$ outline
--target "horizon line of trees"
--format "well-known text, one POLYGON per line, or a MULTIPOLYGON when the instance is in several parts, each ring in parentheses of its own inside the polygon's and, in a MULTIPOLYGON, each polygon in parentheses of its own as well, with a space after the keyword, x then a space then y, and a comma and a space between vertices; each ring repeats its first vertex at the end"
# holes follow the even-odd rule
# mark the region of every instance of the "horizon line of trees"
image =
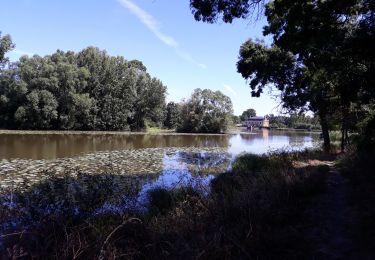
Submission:
MULTIPOLYGON (((268 114, 264 116, 269 120, 270 128, 286 128, 306 130, 310 131, 313 130, 321 130, 319 119, 315 116, 310 116, 303 113, 291 113, 289 116, 268 114)), ((242 112, 238 119, 233 119, 234 123, 240 123, 247 120, 252 117, 257 117, 256 109, 250 108, 242 112)))
POLYGON ((5 57, 5 53, 15 47, 9 36, 0 37, 1 48, 0 55, 1 62, 0 73, 0 127, 11 129, 95 130, 138 130, 146 128, 146 124, 161 125, 164 119, 166 93, 167 89, 160 80, 150 75, 142 62, 135 60, 129 61, 121 56, 114 57, 109 55, 104 51, 94 47, 88 47, 77 53, 70 51, 65 52, 58 50, 53 54, 42 57, 38 55, 21 57, 18 62, 11 63, 5 57))
POLYGON ((77 53, 70 51, 66 52, 59 50, 50 55, 43 56, 35 55, 31 57, 23 56, 16 62, 11 62, 4 55, 15 47, 9 35, 2 36, 0 31, 0 128, 12 129, 49 130, 143 130, 150 126, 173 128, 180 132, 188 132, 219 133, 225 131, 230 124, 233 113, 232 103, 229 97, 218 91, 195 89, 190 98, 178 103, 171 102, 166 104, 167 87, 158 79, 150 75, 141 61, 135 60, 128 61, 122 56, 111 56, 104 51, 94 47, 88 47, 77 53))
POLYGON ((314 116, 312 117, 308 115, 303 114, 291 113, 290 116, 277 115, 271 114, 265 116, 269 119, 270 127, 273 128, 287 128, 305 130, 311 131, 312 130, 321 130, 320 121, 319 123, 319 118, 318 118, 314 116))

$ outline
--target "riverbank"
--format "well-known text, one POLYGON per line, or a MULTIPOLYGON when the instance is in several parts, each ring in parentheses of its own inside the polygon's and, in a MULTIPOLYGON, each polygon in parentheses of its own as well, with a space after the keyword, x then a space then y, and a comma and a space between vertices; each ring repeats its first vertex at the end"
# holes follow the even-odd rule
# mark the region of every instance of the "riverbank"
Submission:
POLYGON ((304 230, 311 223, 305 212, 310 205, 310 200, 318 194, 324 192, 330 166, 320 163, 322 154, 314 152, 300 152, 298 153, 276 153, 261 156, 253 155, 242 155, 234 163, 231 171, 223 173, 214 178, 205 189, 197 189, 197 186, 189 185, 169 187, 157 186, 147 192, 146 196, 145 211, 139 211, 130 207, 131 202, 117 194, 137 194, 135 186, 119 186, 120 180, 112 183, 110 175, 91 175, 79 174, 75 177, 64 176, 47 180, 29 188, 27 192, 20 193, 16 191, 1 197, 1 221, 3 230, 1 252, 11 257, 18 257, 21 253, 29 257, 93 258, 113 259, 121 255, 131 258, 200 258, 209 259, 222 257, 239 259, 248 258, 263 258, 295 259, 304 257, 310 245, 304 236, 304 230), (12 221, 12 225, 6 227, 7 219, 12 221))
POLYGON ((172 130, 156 129, 149 131, 140 132, 122 131, 90 131, 70 130, 66 131, 62 130, 0 130, 0 134, 7 134, 28 135, 147 135, 145 134, 152 135, 204 135, 202 136, 209 135, 222 135, 224 134, 206 133, 179 133, 172 130))
POLYGON ((0 134, 34 135, 89 135, 147 135, 188 135, 217 136, 224 135, 247 134, 255 134, 262 131, 286 131, 312 133, 321 133, 318 131, 309 131, 305 130, 284 128, 266 129, 262 129, 254 131, 248 131, 243 127, 238 127, 234 128, 229 128, 226 132, 222 133, 185 133, 177 132, 174 130, 155 128, 150 129, 150 131, 139 132, 123 131, 90 131, 70 130, 64 131, 66 130, 14 130, 0 129, 0 134))

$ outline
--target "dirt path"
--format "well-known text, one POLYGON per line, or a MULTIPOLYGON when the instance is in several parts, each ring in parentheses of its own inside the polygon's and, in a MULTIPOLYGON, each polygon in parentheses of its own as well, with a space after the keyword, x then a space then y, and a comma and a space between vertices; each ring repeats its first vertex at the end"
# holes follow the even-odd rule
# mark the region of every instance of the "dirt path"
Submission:
POLYGON ((346 179, 340 173, 332 163, 330 167, 329 177, 327 179, 327 188, 325 192, 317 196, 312 202, 312 206, 307 213, 311 218, 312 225, 307 231, 306 236, 311 242, 312 250, 310 259, 370 259, 365 257, 366 254, 361 251, 358 244, 353 237, 353 232, 357 227, 355 211, 350 206, 348 201, 349 191, 350 187, 346 179))

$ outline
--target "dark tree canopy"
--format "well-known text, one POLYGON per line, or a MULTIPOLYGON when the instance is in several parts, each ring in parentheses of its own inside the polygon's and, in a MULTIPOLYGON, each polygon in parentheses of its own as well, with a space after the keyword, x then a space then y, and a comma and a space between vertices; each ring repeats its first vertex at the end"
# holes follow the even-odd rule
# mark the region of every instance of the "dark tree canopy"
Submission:
POLYGON ((174 102, 170 102, 167 104, 166 111, 166 115, 164 123, 164 126, 168 128, 169 129, 173 129, 177 127, 179 125, 180 121, 180 109, 179 104, 178 104, 174 102))
MULTIPOLYGON (((265 87, 275 87, 280 91, 283 107, 291 111, 310 109, 318 115, 320 119, 326 148, 329 148, 329 129, 328 118, 339 114, 343 136, 347 134, 350 124, 350 116, 353 105, 357 106, 374 102, 375 96, 374 86, 375 82, 375 28, 374 1, 364 0, 345 0, 341 1, 331 0, 326 1, 300 0, 293 1, 285 0, 276 0, 265 3, 265 14, 268 23, 264 28, 264 35, 273 36, 273 42, 270 47, 261 42, 256 42, 251 39, 244 43, 240 50, 239 60, 237 64, 238 71, 249 83, 253 96, 259 97, 265 87)), ((191 8, 196 20, 212 23, 217 21, 221 17, 224 22, 231 22, 236 18, 245 18, 253 11, 256 4, 264 4, 262 1, 238 1, 190 0, 191 8)), ((342 149, 345 140, 342 138, 342 149)))
POLYGON ((246 18, 252 12, 256 9, 262 6, 265 0, 190 0, 190 6, 192 10, 194 17, 197 21, 202 21, 210 23, 215 23, 220 17, 225 23, 230 23, 236 18, 246 18))

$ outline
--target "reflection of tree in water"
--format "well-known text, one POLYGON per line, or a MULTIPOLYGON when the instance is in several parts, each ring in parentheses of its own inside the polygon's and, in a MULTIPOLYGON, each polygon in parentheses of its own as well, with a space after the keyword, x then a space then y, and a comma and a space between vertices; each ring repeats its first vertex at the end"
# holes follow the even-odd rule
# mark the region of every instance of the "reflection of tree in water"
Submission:
POLYGON ((194 137, 193 144, 193 145, 201 147, 228 147, 229 145, 229 139, 230 139, 228 135, 213 135, 209 136, 191 136, 194 137))
POLYGON ((138 148, 149 147, 193 147, 191 146, 198 147, 227 147, 229 144, 229 136, 225 135, 143 135, 142 146, 138 148))
POLYGON ((197 175, 216 174, 221 173, 226 171, 230 165, 232 157, 227 153, 220 153, 206 152, 198 153, 180 152, 178 155, 178 160, 182 163, 186 164, 187 168, 188 168, 192 175, 197 175))
POLYGON ((240 134, 241 139, 248 144, 251 144, 256 140, 262 139, 267 140, 269 137, 269 130, 267 129, 262 129, 255 131, 250 133, 252 134, 240 134))
POLYGON ((22 135, 17 135, 1 136, 2 148, 4 149, 0 149, 0 154, 2 158, 19 158, 42 159, 53 159, 65 157, 72 157, 81 154, 85 154, 99 151, 114 150, 131 149, 135 148, 139 136, 132 135, 92 134, 48 134, 44 135, 38 134, 34 135, 30 134, 22 135))
POLYGON ((305 144, 307 140, 305 140, 306 138, 305 136, 299 135, 290 135, 289 138, 289 146, 292 147, 296 147, 300 148, 304 147, 305 144))
POLYGON ((101 151, 107 151, 131 149, 166 147, 228 147, 229 143, 229 136, 225 135, 159 135, 137 134, 55 134, 38 135, 28 134, 24 135, 18 134, 16 135, 2 135, 1 138, 0 154, 1 158, 19 158, 42 159, 53 159, 65 157, 72 157, 78 155, 101 151))
POLYGON ((259 135, 257 134, 240 134, 240 136, 243 142, 249 145, 250 145, 257 139, 259 139, 259 135))

